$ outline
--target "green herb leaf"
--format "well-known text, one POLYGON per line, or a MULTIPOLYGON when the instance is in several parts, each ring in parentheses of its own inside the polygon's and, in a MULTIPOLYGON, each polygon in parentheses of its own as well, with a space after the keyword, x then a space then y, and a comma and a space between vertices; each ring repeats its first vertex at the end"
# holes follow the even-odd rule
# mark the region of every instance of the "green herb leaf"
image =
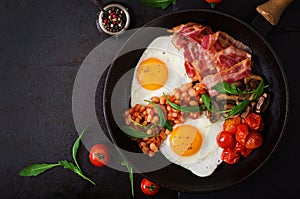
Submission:
POLYGON ((222 94, 231 94, 238 95, 239 93, 239 92, 236 87, 235 84, 231 84, 231 85, 227 82, 220 82, 218 83, 211 88, 217 91, 222 94))
POLYGON ((147 5, 145 6, 150 6, 155 8, 159 8, 166 9, 171 3, 175 4, 176 2, 176 0, 141 0, 142 4, 147 5))
POLYGON ((66 160, 61 160, 57 162, 62 166, 64 167, 62 168, 68 169, 74 172, 75 173, 79 174, 80 172, 81 174, 81 170, 73 164, 73 163, 66 160))
POLYGON ((164 126, 164 128, 170 130, 168 131, 173 131, 173 127, 170 121, 168 120, 167 120, 164 126))
POLYGON ((19 173, 20 176, 36 176, 44 172, 45 172, 45 171, 57 166, 60 166, 60 164, 51 164, 42 163, 38 164, 33 164, 29 166, 22 169, 19 173))
POLYGON ((211 105, 211 97, 210 99, 209 95, 205 94, 202 94, 201 97, 204 104, 207 109, 212 112, 211 105))
POLYGON ((265 88, 263 80, 261 80, 258 87, 254 90, 245 92, 238 89, 235 84, 231 84, 231 85, 227 82, 219 82, 211 88, 217 91, 222 94, 230 94, 235 95, 246 94, 255 93, 254 98, 255 99, 262 95, 264 88, 265 88))
POLYGON ((181 106, 171 102, 167 97, 164 92, 163 94, 168 104, 174 109, 182 112, 190 113, 197 112, 201 112, 205 110, 200 106, 181 106))
POLYGON ((153 105, 157 111, 159 119, 159 123, 160 127, 164 127, 166 122, 165 115, 163 111, 159 105, 149 100, 144 100, 147 102, 153 105))
POLYGON ((234 115, 242 113, 247 106, 249 105, 250 101, 251 100, 245 100, 241 102, 231 109, 230 113, 228 114, 227 118, 229 118, 234 115))
POLYGON ((137 130, 127 125, 125 125, 121 127, 122 131, 129 136, 133 138, 137 138, 138 139, 142 138, 153 137, 153 135, 150 135, 142 131, 137 130))
POLYGON ((80 176, 84 179, 88 181, 94 185, 96 185, 95 182, 94 182, 83 174, 80 168, 79 168, 73 164, 73 163, 66 160, 62 160, 57 162, 66 169, 68 169, 72 171, 80 176))
POLYGON ((80 167, 77 161, 77 153, 80 143, 80 141, 82 137, 86 130, 87 129, 83 129, 82 133, 80 135, 76 140, 73 145, 72 149, 72 153, 73 159, 77 167, 80 169, 80 167))
POLYGON ((263 80, 261 80, 258 86, 254 92, 254 95, 252 100, 256 100, 257 98, 263 94, 264 88, 264 84, 263 80))

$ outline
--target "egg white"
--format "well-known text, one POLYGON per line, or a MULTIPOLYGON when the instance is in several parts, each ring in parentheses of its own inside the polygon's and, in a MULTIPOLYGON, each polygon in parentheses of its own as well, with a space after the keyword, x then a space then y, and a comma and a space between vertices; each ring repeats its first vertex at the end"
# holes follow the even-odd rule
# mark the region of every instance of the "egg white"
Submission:
MULTIPOLYGON (((179 125, 188 124, 193 126, 197 128, 201 134, 202 138, 202 146, 198 152, 190 156, 180 156, 175 153, 171 148, 170 143, 170 135, 168 135, 167 139, 161 144, 159 149, 162 154, 170 161, 187 169, 191 171, 195 174, 202 177, 210 175, 217 167, 222 161, 221 158, 222 149, 217 145, 216 139, 217 135, 222 129, 223 122, 211 123, 204 114, 197 119, 193 119, 187 118, 184 123, 179 125)), ((176 128, 178 125, 176 125, 172 128, 176 128)))
POLYGON ((183 51, 180 51, 173 46, 171 42, 171 36, 161 36, 152 41, 142 55, 140 59, 135 68, 134 74, 132 82, 131 93, 131 105, 132 107, 136 104, 146 105, 148 103, 143 100, 150 100, 154 96, 160 97, 163 93, 170 94, 174 88, 179 88, 183 84, 191 82, 191 79, 187 76, 184 65, 184 60, 183 51), (144 60, 151 57, 156 58, 164 62, 168 70, 168 78, 164 86, 156 90, 150 90, 143 88, 137 80, 136 75, 137 69, 140 63, 144 60))

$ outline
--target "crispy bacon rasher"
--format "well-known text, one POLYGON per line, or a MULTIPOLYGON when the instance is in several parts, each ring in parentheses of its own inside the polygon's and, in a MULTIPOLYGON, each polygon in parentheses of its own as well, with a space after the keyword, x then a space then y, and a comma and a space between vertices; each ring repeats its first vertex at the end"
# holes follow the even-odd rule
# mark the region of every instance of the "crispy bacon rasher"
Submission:
POLYGON ((173 45, 178 49, 183 49, 185 60, 185 64, 187 75, 194 80, 198 80, 206 85, 211 96, 218 94, 210 88, 219 82, 224 81, 231 83, 251 74, 252 62, 251 49, 241 42, 236 40, 226 33, 221 31, 213 32, 211 28, 197 23, 189 22, 189 23, 178 25, 169 31, 173 32, 172 41, 173 45))

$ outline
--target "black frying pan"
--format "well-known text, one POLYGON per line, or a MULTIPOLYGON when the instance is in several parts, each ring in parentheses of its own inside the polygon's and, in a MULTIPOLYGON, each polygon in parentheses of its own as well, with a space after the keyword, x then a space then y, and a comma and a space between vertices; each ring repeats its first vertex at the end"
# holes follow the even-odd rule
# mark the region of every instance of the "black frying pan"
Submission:
MULTIPOLYGON (((245 179, 263 165, 273 152, 278 144, 284 132, 287 121, 289 105, 289 97, 287 80, 279 59, 267 41, 253 28, 247 24, 233 17, 219 12, 204 10, 186 10, 169 14, 156 19, 145 25, 145 27, 158 27, 171 28, 179 24, 193 21, 201 24, 210 26, 214 31, 220 30, 243 42, 251 48, 254 61, 254 73, 262 75, 269 87, 269 91, 271 95, 271 102, 266 114, 264 115, 265 125, 265 129, 263 133, 264 141, 263 146, 256 150, 248 157, 240 161, 235 165, 229 165, 222 163, 211 176, 203 178, 197 177, 187 170, 174 164, 172 164, 160 170, 144 173, 143 175, 164 187, 178 191, 195 192, 203 192, 219 190, 233 185, 245 179)), ((119 128, 116 124, 116 120, 121 119, 116 117, 111 108, 119 111, 120 118, 123 111, 129 107, 130 93, 132 74, 124 79, 123 74, 136 65, 144 49, 139 49, 120 56, 113 62, 108 71, 103 96, 104 101, 103 106, 105 120, 110 136, 116 145, 125 150, 141 153, 136 143, 131 141, 119 128), (122 76, 124 84, 118 86, 118 97, 112 97, 117 82, 122 76)), ((124 49, 133 45, 138 42, 142 42, 148 45, 152 40, 158 36, 168 34, 166 31, 151 32, 140 30, 135 33, 128 41, 125 45, 124 49)), ((140 162, 152 165, 156 164, 156 161, 167 161, 158 154, 154 158, 150 158, 146 155, 139 161, 133 161, 129 157, 125 157, 133 166, 138 172, 140 169, 140 162)))

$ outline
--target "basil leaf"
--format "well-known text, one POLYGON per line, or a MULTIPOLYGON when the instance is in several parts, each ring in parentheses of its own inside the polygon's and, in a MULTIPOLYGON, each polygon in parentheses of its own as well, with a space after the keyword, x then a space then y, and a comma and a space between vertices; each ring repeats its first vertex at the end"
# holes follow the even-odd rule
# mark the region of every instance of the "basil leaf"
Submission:
POLYGON ((245 100, 241 102, 231 109, 230 113, 228 114, 227 119, 234 115, 242 113, 247 106, 249 105, 250 101, 251 100, 245 100))
POLYGON ((83 129, 82 133, 80 135, 74 143, 72 149, 72 153, 73 159, 77 167, 80 169, 79 165, 77 161, 77 153, 79 146, 81 138, 85 132, 86 130, 87 129, 83 129))
POLYGON ((19 173, 20 176, 36 176, 44 172, 45 172, 45 171, 57 166, 60 166, 60 164, 52 164, 40 163, 42 164, 37 164, 29 165, 29 166, 22 169, 19 173))
POLYGON ((176 2, 176 0, 141 0, 141 3, 147 6, 150 6, 155 8, 159 8, 159 7, 163 9, 166 9, 171 3, 175 4, 176 2))
POLYGON ((264 84, 263 80, 261 80, 257 88, 254 92, 254 95, 252 100, 256 100, 257 98, 263 94, 264 88, 264 84))
POLYGON ((150 135, 142 131, 137 130, 129 126, 125 125, 121 127, 122 131, 130 137, 139 139, 142 138, 153 137, 153 135, 150 135))
POLYGON ((201 112, 205 110, 200 106, 181 106, 171 102, 167 97, 164 92, 163 94, 168 104, 174 109, 182 112, 190 113, 197 112, 201 112))

